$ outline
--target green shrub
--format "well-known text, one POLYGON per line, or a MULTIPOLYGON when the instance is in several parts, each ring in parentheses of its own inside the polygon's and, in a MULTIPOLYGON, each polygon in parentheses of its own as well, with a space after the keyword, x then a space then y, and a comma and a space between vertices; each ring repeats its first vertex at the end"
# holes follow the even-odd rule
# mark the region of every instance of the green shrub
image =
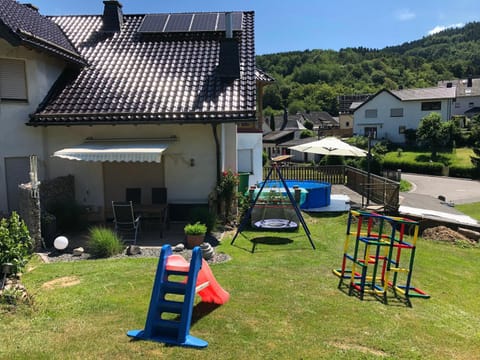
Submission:
MULTIPOLYGON (((442 163, 436 162, 421 162, 405 160, 394 160, 391 158, 385 158, 383 162, 383 169, 400 169, 404 172, 409 172, 421 174, 438 175, 442 175, 442 171, 444 166, 442 163)), ((404 159, 403 155, 401 158, 395 158, 398 159, 404 159)))
POLYGON ((457 166, 450 166, 449 169, 449 176, 453 177, 468 178, 475 178, 475 168, 471 167, 457 166))
POLYGON ((192 223, 199 222, 206 225, 207 229, 207 232, 210 232, 215 229, 217 221, 217 217, 215 213, 214 212, 210 212, 208 208, 206 207, 196 207, 191 210, 189 218, 192 223))
POLYGON ((47 211, 52 214, 56 217, 56 225, 59 230, 63 232, 67 232, 84 230, 87 226, 87 220, 85 214, 85 208, 79 204, 74 200, 63 200, 61 201, 52 202, 48 207, 47 211))
POLYGON ((186 235, 201 235, 206 234, 207 229, 206 225, 199 222, 197 222, 193 224, 188 224, 184 227, 184 231, 186 235))
POLYGON ((89 238, 88 245, 89 251, 93 257, 100 258, 104 258, 112 256, 121 253, 123 250, 123 244, 120 238, 110 229, 103 227, 94 227, 89 230, 89 238))
POLYGON ((3 218, 0 222, 0 264, 7 263, 13 263, 15 273, 20 271, 24 268, 32 253, 33 247, 33 242, 25 223, 16 212, 12 212, 11 218, 3 218))

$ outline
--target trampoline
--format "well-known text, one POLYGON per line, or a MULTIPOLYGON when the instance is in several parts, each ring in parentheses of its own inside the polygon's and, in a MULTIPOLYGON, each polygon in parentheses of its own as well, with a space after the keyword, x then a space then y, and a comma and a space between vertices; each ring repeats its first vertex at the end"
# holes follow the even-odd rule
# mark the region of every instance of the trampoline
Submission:
POLYGON ((286 219, 262 219, 264 220, 255 221, 254 226, 261 229, 272 230, 294 230, 298 228, 298 224, 294 221, 293 221, 286 219))

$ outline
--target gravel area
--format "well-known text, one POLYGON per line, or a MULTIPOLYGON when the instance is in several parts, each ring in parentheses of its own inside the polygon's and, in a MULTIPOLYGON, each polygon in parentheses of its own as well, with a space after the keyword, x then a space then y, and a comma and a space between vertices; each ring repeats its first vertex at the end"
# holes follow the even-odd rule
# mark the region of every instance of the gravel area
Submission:
MULTIPOLYGON (((88 260, 96 260, 87 251, 80 255, 73 255, 72 251, 59 251, 55 249, 48 249, 37 254, 42 258, 42 260, 47 263, 60 262, 66 262, 88 260)), ((161 246, 140 246, 140 253, 133 255, 127 255, 127 248, 120 254, 110 257, 111 259, 118 258, 158 258, 161 251, 161 246)), ((225 262, 232 259, 229 255, 216 251, 216 247, 219 243, 216 234, 207 236, 206 242, 210 243, 215 251, 213 257, 206 261, 211 264, 225 262)), ((185 249, 181 251, 174 251, 172 252, 181 255, 189 261, 191 257, 192 251, 191 249, 185 249)), ((173 251, 174 246, 172 246, 173 251)))

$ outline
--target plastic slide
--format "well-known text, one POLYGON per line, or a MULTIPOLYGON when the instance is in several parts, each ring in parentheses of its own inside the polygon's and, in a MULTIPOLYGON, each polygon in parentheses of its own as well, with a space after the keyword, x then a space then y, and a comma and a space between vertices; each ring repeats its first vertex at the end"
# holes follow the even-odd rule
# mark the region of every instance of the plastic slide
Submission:
MULTIPOLYGON (((228 292, 223 289, 217 281, 212 272, 206 260, 202 258, 202 265, 200 271, 199 269, 196 285, 198 294, 202 299, 203 302, 219 304, 220 305, 226 303, 229 299, 230 296, 228 292)), ((188 272, 190 264, 181 256, 176 254, 172 254, 167 258, 166 269, 172 271, 179 271, 188 272)))

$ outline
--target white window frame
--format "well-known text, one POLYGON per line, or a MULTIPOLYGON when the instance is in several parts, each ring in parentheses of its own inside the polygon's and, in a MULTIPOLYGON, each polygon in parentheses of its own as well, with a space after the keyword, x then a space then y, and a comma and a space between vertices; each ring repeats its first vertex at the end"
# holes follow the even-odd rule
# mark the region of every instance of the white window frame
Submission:
POLYGON ((253 174, 253 149, 238 149, 237 151, 238 163, 238 172, 247 172, 251 174, 253 174))

